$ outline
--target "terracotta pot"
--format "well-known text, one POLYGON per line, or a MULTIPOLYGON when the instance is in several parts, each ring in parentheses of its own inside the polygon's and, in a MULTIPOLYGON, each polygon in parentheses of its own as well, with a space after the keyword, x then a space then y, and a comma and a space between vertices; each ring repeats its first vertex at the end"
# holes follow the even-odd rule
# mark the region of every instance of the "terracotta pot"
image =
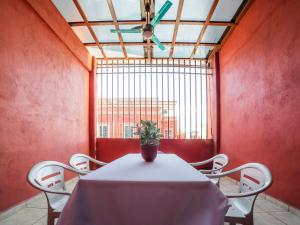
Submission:
POLYGON ((157 145, 141 145, 141 153, 143 158, 146 162, 150 162, 154 161, 155 157, 156 159, 158 148, 160 147, 157 145))

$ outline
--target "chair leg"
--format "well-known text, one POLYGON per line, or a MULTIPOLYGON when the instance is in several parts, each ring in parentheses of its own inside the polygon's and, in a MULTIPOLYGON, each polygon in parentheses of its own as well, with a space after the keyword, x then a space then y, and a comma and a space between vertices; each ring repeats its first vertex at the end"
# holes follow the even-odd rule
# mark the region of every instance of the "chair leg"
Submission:
POLYGON ((253 225, 254 224, 253 221, 253 213, 249 214, 245 219, 245 225, 253 225))
POLYGON ((54 225, 55 220, 55 216, 53 212, 52 214, 52 211, 48 210, 47 223, 47 225, 54 225))
POLYGON ((50 215, 48 215, 47 224, 48 225, 54 225, 54 222, 55 218, 50 215))

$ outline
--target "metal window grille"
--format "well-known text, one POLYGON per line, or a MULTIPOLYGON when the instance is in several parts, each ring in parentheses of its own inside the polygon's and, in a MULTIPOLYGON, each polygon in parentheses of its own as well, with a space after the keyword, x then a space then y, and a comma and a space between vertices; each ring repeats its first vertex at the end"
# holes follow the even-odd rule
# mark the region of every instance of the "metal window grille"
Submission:
POLYGON ((97 70, 97 136, 104 138, 136 138, 135 131, 136 125, 142 120, 151 120, 156 122, 161 131, 161 138, 192 139, 207 139, 211 138, 211 100, 210 98, 212 70, 207 66, 207 62, 202 60, 173 60, 155 59, 151 61, 143 60, 99 60, 97 70), (106 126, 106 133, 102 130, 106 126))

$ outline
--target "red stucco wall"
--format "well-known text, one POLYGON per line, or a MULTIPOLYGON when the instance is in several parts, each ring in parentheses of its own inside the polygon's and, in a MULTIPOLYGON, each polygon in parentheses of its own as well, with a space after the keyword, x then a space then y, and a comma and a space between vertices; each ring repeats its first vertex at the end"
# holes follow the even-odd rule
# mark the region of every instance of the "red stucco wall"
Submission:
POLYGON ((220 95, 221 109, 221 152, 229 155, 231 168, 247 162, 261 162, 266 164, 273 172, 274 184, 267 193, 286 202, 300 208, 300 182, 298 178, 300 173, 299 161, 300 157, 300 22, 300 0, 256 0, 220 52, 221 70, 221 91, 220 95))
POLYGON ((69 156, 76 152, 88 153, 89 142, 88 137, 88 72, 79 60, 70 51, 30 6, 26 1, 14 0, 0 0, 0 19, 3 23, 0 36, 0 168, 0 211, 28 198, 37 193, 26 181, 26 175, 30 167, 35 163, 42 160, 56 160, 67 163, 69 156))

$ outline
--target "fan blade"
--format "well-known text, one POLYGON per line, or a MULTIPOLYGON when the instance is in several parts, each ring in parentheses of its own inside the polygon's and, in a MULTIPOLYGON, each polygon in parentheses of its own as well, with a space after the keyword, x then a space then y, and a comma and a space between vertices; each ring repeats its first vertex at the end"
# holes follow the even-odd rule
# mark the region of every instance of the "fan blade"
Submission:
POLYGON ((140 25, 138 26, 130 28, 133 29, 137 29, 141 30, 143 27, 144 26, 140 25))
POLYGON ((169 10, 173 3, 171 1, 167 0, 165 3, 158 12, 152 20, 151 23, 152 26, 155 27, 157 25, 167 12, 169 10))
POLYGON ((117 29, 119 30, 115 29, 114 29, 109 30, 113 33, 141 33, 141 30, 139 29, 117 29))
POLYGON ((153 36, 152 34, 151 39, 161 50, 165 50, 166 48, 164 46, 154 34, 153 36))

